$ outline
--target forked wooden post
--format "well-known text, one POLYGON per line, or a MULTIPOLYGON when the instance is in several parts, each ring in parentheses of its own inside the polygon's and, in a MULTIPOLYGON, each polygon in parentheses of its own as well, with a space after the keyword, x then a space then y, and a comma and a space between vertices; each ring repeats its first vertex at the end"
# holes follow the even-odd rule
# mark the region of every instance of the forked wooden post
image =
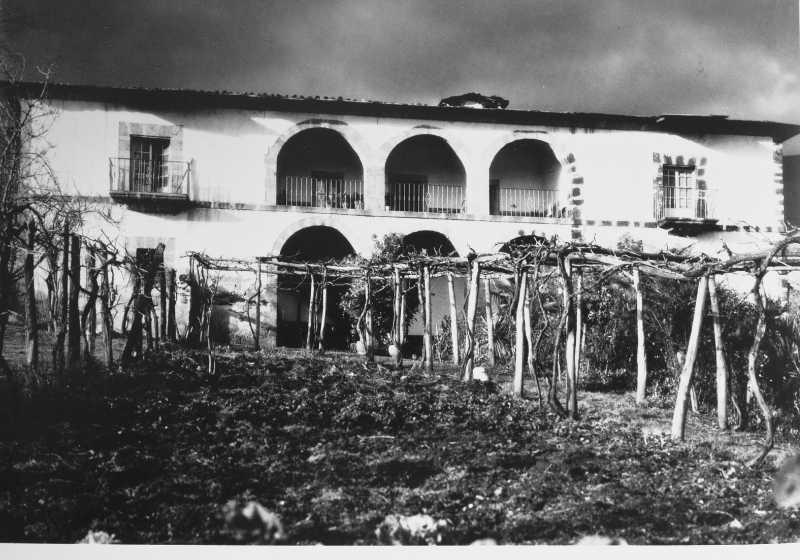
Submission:
POLYGON ((432 372, 432 344, 431 321, 431 303, 430 280, 430 267, 426 264, 423 268, 424 286, 424 331, 423 340, 425 348, 425 360, 424 365, 427 372, 432 372))
POLYGON ((671 434, 673 440, 683 440, 685 432, 686 408, 694 365, 696 359, 705 305, 708 282, 708 277, 704 276, 699 280, 691 332, 684 363, 680 378, 672 423, 671 434))
POLYGON ((407 305, 406 300, 406 280, 401 277, 400 282, 400 306, 399 337, 400 348, 402 348, 406 341, 406 309, 407 305))
POLYGON ((313 342, 315 306, 315 282, 314 275, 310 273, 310 286, 308 310, 306 346, 306 351, 311 351, 313 347, 313 342))
POLYGON ((395 367, 399 367, 402 362, 401 324, 402 318, 401 306, 402 302, 401 291, 401 277, 399 268, 396 265, 393 269, 393 315, 392 342, 396 348, 396 353, 394 357, 394 363, 395 367))
POLYGON ((728 374, 722 337, 722 331, 720 321, 720 312, 717 294, 715 277, 712 274, 708 279, 708 285, 709 299, 712 315, 715 346, 716 372, 717 416, 719 430, 727 429, 728 374))
POLYGON ((513 382, 513 394, 521 397, 523 393, 524 348, 525 342, 525 312, 527 297, 527 271, 523 270, 517 274, 518 280, 518 293, 515 320, 515 362, 513 382))
POLYGON ((38 325, 35 292, 34 273, 34 256, 36 229, 36 222, 32 217, 27 224, 26 249, 24 262, 25 306, 26 364, 32 373, 36 373, 38 369, 39 353, 38 325))
POLYGON ((447 276, 450 315, 451 338, 452 354, 452 360, 454 365, 458 365, 460 360, 458 324, 456 306, 453 274, 448 271, 447 276))
POLYGON ((365 307, 366 311, 365 324, 365 357, 368 362, 374 362, 374 339, 372 306, 371 279, 368 271, 365 277, 365 307))
POLYGON ((575 354, 574 363, 576 379, 580 374, 580 369, 582 354, 582 334, 584 330, 583 319, 582 299, 583 277, 583 272, 581 268, 576 268, 573 274, 575 278, 575 344, 575 354))
POLYGON ((81 267, 80 265, 81 244, 79 235, 74 234, 71 236, 70 267, 70 279, 68 324, 67 345, 67 364, 70 369, 78 368, 80 361, 81 331, 80 322, 79 303, 81 267))
POLYGON ((160 314, 159 318, 160 328, 160 338, 162 342, 167 342, 167 302, 168 298, 167 293, 167 277, 166 279, 167 272, 166 268, 162 266, 158 273, 160 314))
POLYGON ((95 268, 96 260, 93 252, 87 252, 86 258, 87 282, 94 294, 89 296, 90 302, 86 303, 90 305, 86 319, 85 329, 88 343, 85 351, 85 355, 92 356, 94 355, 96 344, 97 318, 96 312, 97 302, 97 296, 96 292, 97 286, 96 281, 96 277, 93 272, 95 268))
POLYGON ((168 291, 169 295, 168 304, 168 324, 167 328, 169 342, 177 342, 177 328, 175 308, 176 304, 177 291, 176 270, 174 269, 169 269, 168 282, 168 291))
POLYGON ((262 269, 261 260, 257 258, 256 283, 256 298, 255 317, 254 340, 254 351, 260 351, 261 329, 261 312, 262 290, 262 269))
POLYGON ((105 361, 106 367, 111 368, 113 365, 113 319, 111 315, 109 299, 110 297, 110 290, 108 256, 106 252, 102 252, 101 263, 102 267, 101 276, 101 290, 100 297, 102 317, 103 338, 105 361))
POLYGON ((485 319, 487 331, 487 356, 489 366, 494 367, 495 363, 494 334, 494 329, 492 305, 490 286, 490 280, 487 276, 484 280, 485 319))
POLYGON ((323 268, 323 274, 321 286, 321 309, 318 332, 318 350, 323 352, 324 348, 325 327, 327 318, 327 299, 328 301, 327 269, 323 268))
POLYGON ((477 259, 473 259, 470 264, 470 276, 469 293, 467 303, 467 315, 466 319, 467 337, 467 347, 464 358, 463 371, 463 381, 470 381, 472 378, 472 373, 474 362, 474 328, 477 305, 477 300, 480 272, 480 266, 477 259))
POLYGON ((562 270, 563 276, 564 313, 566 314, 566 322, 565 326, 566 332, 564 353, 565 351, 567 394, 566 403, 569 416, 574 419, 577 415, 577 380, 575 358, 576 337, 572 277, 572 266, 570 260, 564 259, 564 266, 562 270))
POLYGON ((643 315, 643 296, 640 279, 640 272, 638 267, 633 269, 633 285, 635 293, 636 305, 637 345, 637 381, 636 404, 641 405, 645 403, 646 397, 647 367, 645 347, 645 337, 643 315))

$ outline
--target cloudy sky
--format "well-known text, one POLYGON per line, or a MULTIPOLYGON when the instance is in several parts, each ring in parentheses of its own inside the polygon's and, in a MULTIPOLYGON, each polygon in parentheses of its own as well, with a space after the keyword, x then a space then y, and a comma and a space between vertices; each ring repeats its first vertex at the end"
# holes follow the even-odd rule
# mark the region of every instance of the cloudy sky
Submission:
POLYGON ((1 0, 2 37, 12 49, 23 54, 29 67, 52 67, 56 82, 307 94, 435 103, 442 97, 472 91, 509 97, 512 107, 565 111, 599 111, 635 114, 708 113, 800 123, 800 75, 799 0, 130 0, 1 0))

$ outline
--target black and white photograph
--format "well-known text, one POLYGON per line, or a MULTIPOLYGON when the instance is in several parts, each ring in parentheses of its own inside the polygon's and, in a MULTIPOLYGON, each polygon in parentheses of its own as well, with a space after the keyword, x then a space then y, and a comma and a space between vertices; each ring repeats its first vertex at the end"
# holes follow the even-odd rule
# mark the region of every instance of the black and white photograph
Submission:
POLYGON ((800 0, 0 0, 0 556, 11 559, 158 549, 162 555, 238 554, 250 545, 280 545, 274 553, 315 555, 352 546, 460 553, 451 547, 496 546, 533 553, 621 551, 715 553, 724 545, 782 545, 755 549, 765 553, 800 552, 800 78, 800 0), (145 547, 129 545, 222 545, 226 548, 145 547))

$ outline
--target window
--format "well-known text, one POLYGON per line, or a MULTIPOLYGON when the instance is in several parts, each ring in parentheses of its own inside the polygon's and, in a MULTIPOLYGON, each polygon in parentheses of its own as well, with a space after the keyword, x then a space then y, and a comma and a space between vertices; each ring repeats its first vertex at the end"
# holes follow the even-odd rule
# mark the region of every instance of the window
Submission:
POLYGON ((169 192, 169 148, 170 142, 169 138, 137 136, 131 136, 130 151, 130 179, 131 191, 138 192, 169 192))
POLYGON ((666 165, 663 167, 662 184, 664 200, 664 207, 670 209, 687 209, 692 208, 697 198, 696 193, 695 170, 694 166, 670 166, 666 165))

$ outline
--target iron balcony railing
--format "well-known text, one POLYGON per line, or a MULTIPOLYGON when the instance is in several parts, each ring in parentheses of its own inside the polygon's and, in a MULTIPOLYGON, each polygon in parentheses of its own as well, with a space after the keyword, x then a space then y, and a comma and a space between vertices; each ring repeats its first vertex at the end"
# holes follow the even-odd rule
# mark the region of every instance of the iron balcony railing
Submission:
POLYGON ((715 208, 715 192, 710 189, 699 189, 695 187, 679 187, 662 187, 656 190, 654 200, 654 215, 657 220, 677 219, 702 220, 714 219, 716 215, 715 208))
POLYGON ((464 212, 465 202, 463 185, 453 184, 406 183, 391 183, 386 196, 386 205, 388 210, 397 211, 455 214, 464 212))
POLYGON ((110 176, 110 191, 117 192, 180 195, 188 195, 191 166, 190 162, 165 160, 151 160, 131 158, 110 158, 109 162, 110 176))
POLYGON ((349 209, 364 209, 363 184, 361 180, 330 178, 318 178, 306 176, 284 176, 279 183, 280 187, 277 196, 277 204, 283 206, 298 206, 349 209))
POLYGON ((530 217, 567 217, 567 204, 561 200, 559 191, 540 189, 524 186, 515 187, 492 187, 490 193, 490 213, 493 215, 530 217))

